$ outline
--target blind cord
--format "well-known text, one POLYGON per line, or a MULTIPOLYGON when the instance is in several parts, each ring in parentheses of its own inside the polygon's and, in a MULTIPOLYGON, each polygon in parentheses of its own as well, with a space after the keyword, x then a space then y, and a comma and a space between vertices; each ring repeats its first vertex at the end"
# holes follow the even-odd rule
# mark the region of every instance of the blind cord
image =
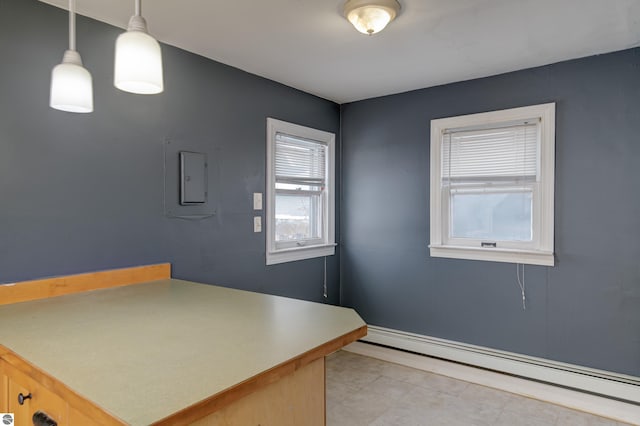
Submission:
POLYGON ((324 260, 324 267, 323 286, 323 295, 326 300, 328 298, 327 283, 327 258, 325 255, 324 260))
POLYGON ((526 309, 526 304, 525 283, 525 276, 524 269, 525 265, 523 264, 516 264, 516 268, 517 278, 518 284, 521 290, 523 311, 527 310, 526 309), (522 266, 521 271, 522 271, 520 274, 520 266, 522 266), (522 279, 521 277, 520 275, 522 275, 522 279))

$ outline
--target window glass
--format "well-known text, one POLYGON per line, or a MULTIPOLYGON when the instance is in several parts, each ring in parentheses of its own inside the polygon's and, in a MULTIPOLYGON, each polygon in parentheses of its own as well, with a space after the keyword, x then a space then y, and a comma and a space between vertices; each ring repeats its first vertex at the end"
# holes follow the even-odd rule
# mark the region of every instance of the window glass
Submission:
POLYGON ((275 213, 276 225, 276 241, 284 241, 316 239, 321 238, 321 230, 317 225, 322 212, 318 209, 319 203, 319 196, 315 195, 302 195, 276 194, 276 209, 275 213))
POLYGON ((456 238, 476 239, 491 241, 532 241, 532 192, 525 192, 481 193, 455 193, 451 195, 451 237, 456 238))

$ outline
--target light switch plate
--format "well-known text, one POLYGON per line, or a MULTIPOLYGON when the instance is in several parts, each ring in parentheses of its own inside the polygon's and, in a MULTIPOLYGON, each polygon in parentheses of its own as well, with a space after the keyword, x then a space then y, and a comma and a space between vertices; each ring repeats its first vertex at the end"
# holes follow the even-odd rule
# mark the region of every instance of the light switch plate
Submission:
POLYGON ((253 209, 256 210, 262 210, 262 193, 253 193, 253 209))
POLYGON ((261 232, 262 230, 261 216, 255 216, 254 219, 254 232, 257 233, 261 232))

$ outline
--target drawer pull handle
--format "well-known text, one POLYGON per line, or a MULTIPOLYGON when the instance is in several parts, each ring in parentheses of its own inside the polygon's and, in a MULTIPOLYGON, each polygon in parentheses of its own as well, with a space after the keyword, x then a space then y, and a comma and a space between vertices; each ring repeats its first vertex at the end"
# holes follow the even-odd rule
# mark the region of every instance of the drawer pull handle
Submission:
POLYGON ((37 411, 33 416, 32 418, 33 424, 35 426, 57 426, 57 422, 45 413, 41 411, 37 411))
POLYGON ((27 395, 26 396, 21 393, 19 393, 18 397, 18 401, 19 405, 24 405, 25 400, 30 399, 32 398, 32 394, 30 393, 27 395))

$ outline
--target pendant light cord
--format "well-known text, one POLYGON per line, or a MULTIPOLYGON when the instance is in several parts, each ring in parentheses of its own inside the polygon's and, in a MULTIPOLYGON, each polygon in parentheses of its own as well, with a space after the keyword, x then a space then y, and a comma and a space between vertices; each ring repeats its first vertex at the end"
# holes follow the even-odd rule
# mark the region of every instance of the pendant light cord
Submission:
POLYGON ((141 16, 142 13, 141 8, 141 0, 135 0, 135 15, 137 16, 141 16))
POLYGON ((76 0, 69 0, 69 50, 76 51, 76 22, 75 18, 76 0))

